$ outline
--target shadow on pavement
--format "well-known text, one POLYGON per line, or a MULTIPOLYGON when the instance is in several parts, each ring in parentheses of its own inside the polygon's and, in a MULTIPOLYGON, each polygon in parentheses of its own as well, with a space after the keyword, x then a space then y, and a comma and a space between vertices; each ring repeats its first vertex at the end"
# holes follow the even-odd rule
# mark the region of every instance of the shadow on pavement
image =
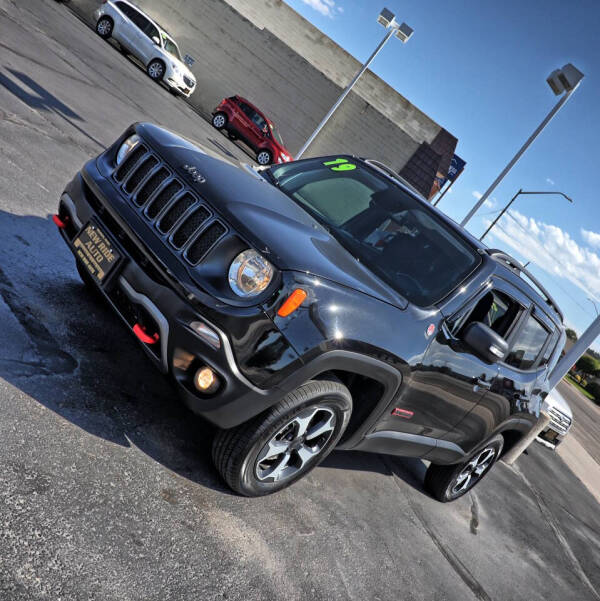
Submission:
MULTIPOLYGON (((104 300, 85 288, 79 279, 71 256, 50 219, 33 216, 19 216, 0 210, 0 314, 11 344, 0 349, 0 376, 30 397, 92 435, 123 446, 136 446, 144 453, 169 469, 190 480, 221 492, 231 494, 213 467, 210 448, 214 428, 187 410, 179 401, 174 386, 155 369, 124 325, 104 300)), ((421 492, 425 465, 419 460, 381 457, 361 452, 334 452, 321 464, 323 468, 378 472, 391 477, 391 471, 421 492)))

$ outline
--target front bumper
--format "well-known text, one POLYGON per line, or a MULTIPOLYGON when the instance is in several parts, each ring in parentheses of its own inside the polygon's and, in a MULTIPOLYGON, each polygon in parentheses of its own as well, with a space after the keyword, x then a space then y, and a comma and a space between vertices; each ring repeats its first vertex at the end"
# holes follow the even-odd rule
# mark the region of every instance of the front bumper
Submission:
POLYGON ((286 393, 276 385, 266 390, 255 385, 239 370, 231 343, 226 333, 208 318, 197 302, 193 305, 182 297, 149 262, 143 251, 135 243, 135 236, 113 211, 109 210, 110 205, 102 196, 100 190, 92 188, 79 173, 67 187, 60 200, 58 216, 67 226, 58 230, 75 256, 76 252, 73 242, 80 230, 90 222, 95 223, 109 238, 122 259, 97 287, 113 308, 130 329, 141 322, 148 332, 159 337, 155 343, 139 342, 151 360, 162 372, 172 375, 180 397, 190 409, 220 427, 229 428, 244 422, 278 401, 286 393), (211 367, 219 376, 220 388, 212 395, 202 395, 193 387, 193 373, 204 365, 211 367), (189 325, 194 321, 202 323, 217 335, 218 348, 198 335, 189 325))
POLYGON ((190 97, 194 91, 197 83, 190 81, 186 83, 184 76, 175 72, 171 67, 167 72, 165 77, 165 81, 169 87, 176 90, 180 94, 186 97, 190 97))
POLYGON ((566 437, 568 433, 562 434, 555 430, 551 425, 544 430, 536 437, 537 442, 538 442, 550 449, 555 450, 562 442, 566 437))

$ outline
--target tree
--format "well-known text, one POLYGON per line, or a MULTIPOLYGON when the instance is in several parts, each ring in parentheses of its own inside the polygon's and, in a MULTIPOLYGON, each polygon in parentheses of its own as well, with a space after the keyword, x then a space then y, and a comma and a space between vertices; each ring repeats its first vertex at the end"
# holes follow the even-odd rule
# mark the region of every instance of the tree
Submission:
POLYGON ((566 330, 566 335, 568 339, 574 342, 577 341, 578 337, 576 332, 572 329, 568 328, 566 330))
POLYGON ((586 374, 592 374, 600 369, 600 363, 592 357, 588 355, 584 355, 577 361, 576 365, 578 370, 586 374))
POLYGON ((600 384, 596 382, 590 382, 586 388, 586 390, 595 397, 596 402, 600 402, 600 384))

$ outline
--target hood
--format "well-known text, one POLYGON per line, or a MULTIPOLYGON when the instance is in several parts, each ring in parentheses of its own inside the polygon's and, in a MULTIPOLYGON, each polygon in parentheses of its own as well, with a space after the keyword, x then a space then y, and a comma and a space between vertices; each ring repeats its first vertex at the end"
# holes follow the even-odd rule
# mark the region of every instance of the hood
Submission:
POLYGON ((360 263, 324 228, 289 197, 257 174, 253 175, 239 165, 216 158, 197 145, 155 125, 145 123, 137 125, 137 130, 159 153, 191 188, 195 190, 243 238, 277 267, 282 270, 289 270, 312 274, 365 293, 404 309, 407 303, 401 296, 360 263), (195 183, 183 168, 184 164, 194 166, 205 179, 204 183, 195 183))

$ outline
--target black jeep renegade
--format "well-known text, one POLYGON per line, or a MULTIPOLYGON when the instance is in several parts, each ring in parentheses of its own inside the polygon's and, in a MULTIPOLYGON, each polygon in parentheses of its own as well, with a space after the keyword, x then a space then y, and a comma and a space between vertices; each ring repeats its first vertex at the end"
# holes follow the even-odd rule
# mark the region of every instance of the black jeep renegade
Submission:
POLYGON ((152 124, 136 124, 96 159, 89 161, 64 191, 54 220, 74 255, 83 281, 101 293, 134 333, 157 368, 170 375, 187 407, 219 427, 212 446, 215 465, 229 485, 243 495, 263 495, 285 488, 316 466, 334 448, 418 457, 431 461, 424 484, 441 501, 453 500, 473 488, 506 449, 516 443, 536 422, 542 400, 548 392, 548 376, 566 341, 561 313, 547 292, 512 257, 485 247, 376 163, 349 156, 333 156, 288 163, 257 171, 219 160, 188 141, 152 124))

